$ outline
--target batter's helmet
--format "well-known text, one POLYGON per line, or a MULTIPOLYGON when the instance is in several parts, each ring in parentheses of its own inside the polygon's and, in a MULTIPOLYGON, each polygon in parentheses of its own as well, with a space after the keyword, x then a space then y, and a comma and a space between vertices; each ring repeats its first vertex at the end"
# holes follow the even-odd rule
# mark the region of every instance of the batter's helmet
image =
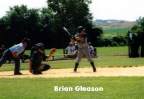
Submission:
POLYGON ((84 30, 86 29, 82 26, 78 26, 77 30, 78 28, 78 33, 79 33, 84 30))

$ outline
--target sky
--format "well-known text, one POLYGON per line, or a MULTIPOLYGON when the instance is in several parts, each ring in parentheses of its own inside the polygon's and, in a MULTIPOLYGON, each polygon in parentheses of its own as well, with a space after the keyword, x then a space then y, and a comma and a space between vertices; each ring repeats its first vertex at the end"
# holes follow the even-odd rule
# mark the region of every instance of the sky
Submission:
POLYGON ((92 0, 93 3, 90 5, 90 9, 92 13, 94 18, 101 19, 113 19, 126 20, 133 21, 137 19, 141 16, 144 17, 144 0, 92 0))
MULTIPOLYGON (((144 5, 144 0, 92 0, 92 4, 90 4, 90 12, 92 13, 94 21, 96 19, 105 19, 103 20, 109 19, 126 20, 130 21, 134 21, 140 17, 141 15, 143 18, 144 14, 144 8, 143 3, 144 5)), ((27 5, 28 8, 38 8, 47 7, 47 3, 45 2, 48 0, 0 0, 0 17, 4 16, 9 9, 9 7, 13 7, 15 5, 20 5, 22 4, 27 5)))

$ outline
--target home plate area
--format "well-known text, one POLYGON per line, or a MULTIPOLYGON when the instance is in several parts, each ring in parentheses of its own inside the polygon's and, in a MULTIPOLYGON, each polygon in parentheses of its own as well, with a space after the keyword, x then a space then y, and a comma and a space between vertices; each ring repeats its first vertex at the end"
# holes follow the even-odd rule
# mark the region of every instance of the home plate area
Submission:
POLYGON ((47 71, 43 72, 44 73, 39 75, 35 75, 31 74, 28 70, 22 70, 23 75, 13 75, 13 71, 4 71, 0 72, 0 78, 35 78, 39 77, 46 78, 56 78, 73 77, 100 77, 102 76, 107 77, 111 77, 128 76, 144 76, 144 66, 139 66, 141 67, 119 67, 107 68, 109 67, 101 68, 97 68, 97 72, 92 72, 92 68, 78 68, 78 71, 77 72, 73 72, 73 68, 65 69, 51 69, 47 71))

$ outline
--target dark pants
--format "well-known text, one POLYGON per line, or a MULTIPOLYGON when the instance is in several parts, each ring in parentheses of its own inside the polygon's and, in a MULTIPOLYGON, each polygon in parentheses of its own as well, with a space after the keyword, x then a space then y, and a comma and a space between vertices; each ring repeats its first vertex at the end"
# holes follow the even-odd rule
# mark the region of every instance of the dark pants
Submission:
POLYGON ((7 63, 5 62, 11 58, 13 59, 15 63, 14 74, 16 74, 20 72, 20 59, 18 58, 14 58, 12 55, 11 51, 9 49, 5 50, 0 60, 0 67, 5 63, 7 63))
POLYGON ((31 69, 32 74, 42 74, 42 71, 45 71, 51 68, 48 64, 33 64, 32 62, 31 67, 32 71, 31 69))

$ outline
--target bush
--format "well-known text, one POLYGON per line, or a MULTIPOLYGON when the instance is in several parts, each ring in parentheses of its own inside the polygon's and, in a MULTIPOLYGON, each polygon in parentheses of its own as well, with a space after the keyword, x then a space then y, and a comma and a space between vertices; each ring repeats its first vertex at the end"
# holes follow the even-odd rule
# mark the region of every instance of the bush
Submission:
POLYGON ((127 38, 122 36, 114 36, 116 37, 108 38, 99 38, 96 43, 96 46, 101 46, 99 47, 106 46, 104 47, 111 46, 126 46, 127 44, 127 38))

